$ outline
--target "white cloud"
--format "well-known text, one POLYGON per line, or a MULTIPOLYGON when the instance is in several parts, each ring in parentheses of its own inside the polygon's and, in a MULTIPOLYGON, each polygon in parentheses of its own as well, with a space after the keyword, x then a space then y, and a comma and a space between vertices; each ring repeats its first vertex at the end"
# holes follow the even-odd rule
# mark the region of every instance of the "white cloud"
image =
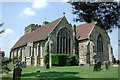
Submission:
POLYGON ((40 9, 41 8, 45 8, 47 5, 47 0, 34 0, 33 3, 32 7, 35 8, 39 8, 40 9))
POLYGON ((4 35, 9 35, 14 33, 15 32, 11 29, 5 29, 5 31, 4 35))
POLYGON ((25 8, 22 12, 22 14, 27 14, 25 15, 31 16, 35 15, 35 12, 30 8, 29 7, 25 8))
POLYGON ((69 0, 47 0, 47 2, 67 2, 71 0, 69 0))
POLYGON ((11 37, 5 38, 2 39, 2 43, 1 47, 4 52, 5 50, 5 56, 8 57, 9 57, 10 51, 10 50, 16 42, 16 40, 12 40, 10 39, 15 37, 13 36, 10 38, 11 37), (7 40, 8 39, 10 40, 7 40))
POLYGON ((60 0, 60 2, 68 2, 70 0, 60 0))
POLYGON ((7 29, 5 29, 5 33, 3 33, 0 37, 0 46, 1 50, 5 51, 5 56, 8 57, 9 57, 10 50, 13 46, 17 40, 16 41, 17 37, 16 39, 16 33, 14 32, 15 31, 9 28, 7 29))

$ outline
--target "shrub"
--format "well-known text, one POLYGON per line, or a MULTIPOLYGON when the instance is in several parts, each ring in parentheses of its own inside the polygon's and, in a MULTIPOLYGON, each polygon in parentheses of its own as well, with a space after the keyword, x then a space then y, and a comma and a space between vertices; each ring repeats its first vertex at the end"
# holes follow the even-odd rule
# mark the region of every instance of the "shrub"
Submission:
POLYGON ((3 72, 8 73, 8 71, 11 71, 7 65, 9 64, 10 61, 11 63, 11 59, 9 59, 6 57, 5 56, 2 60, 2 72, 5 73, 3 72))
POLYGON ((47 68, 48 67, 50 66, 49 62, 50 52, 50 45, 49 44, 50 42, 48 40, 48 44, 47 42, 45 49, 44 62, 47 68))
POLYGON ((15 56, 12 58, 12 62, 15 63, 15 60, 18 59, 18 56, 15 56))
POLYGON ((5 65, 7 65, 10 61, 11 63, 11 59, 9 59, 6 57, 5 56, 2 60, 2 66, 5 65))
POLYGON ((69 54, 55 54, 51 55, 51 61, 53 66, 67 66, 76 65, 77 63, 77 59, 75 55, 69 54))
POLYGON ((2 68, 2 69, 7 70, 7 65, 3 65, 2 68))

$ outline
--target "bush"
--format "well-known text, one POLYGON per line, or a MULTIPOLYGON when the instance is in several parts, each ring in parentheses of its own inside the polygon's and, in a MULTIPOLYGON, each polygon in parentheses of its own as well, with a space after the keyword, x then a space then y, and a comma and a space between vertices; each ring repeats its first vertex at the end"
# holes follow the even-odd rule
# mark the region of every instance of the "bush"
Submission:
POLYGON ((15 63, 15 60, 18 59, 18 56, 15 56, 12 58, 12 62, 15 63))
POLYGON ((75 55, 69 54, 55 54, 51 55, 51 61, 53 66, 67 66, 76 65, 77 63, 77 59, 75 55))
POLYGON ((9 73, 7 72, 11 71, 7 65, 10 64, 8 63, 12 61, 13 60, 6 58, 8 57, 4 57, 2 60, 2 73, 9 73))
POLYGON ((47 42, 45 49, 44 62, 46 66, 46 69, 49 69, 50 65, 49 63, 50 59, 49 56, 50 58, 50 42, 48 40, 48 44, 47 42))
POLYGON ((5 65, 6 65, 13 60, 6 58, 8 57, 4 57, 2 60, 2 66, 5 65))
POLYGON ((3 69, 7 70, 7 65, 3 65, 2 68, 3 69))

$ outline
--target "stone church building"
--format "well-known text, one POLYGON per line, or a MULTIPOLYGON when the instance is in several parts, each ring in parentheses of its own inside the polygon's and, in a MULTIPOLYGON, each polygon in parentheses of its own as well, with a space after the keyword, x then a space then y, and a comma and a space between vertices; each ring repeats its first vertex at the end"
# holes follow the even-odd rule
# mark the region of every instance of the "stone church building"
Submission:
POLYGON ((19 56, 17 57, 21 59, 21 61, 26 61, 27 65, 40 66, 44 66, 44 64, 43 60, 46 43, 48 42, 48 38, 50 40, 51 44, 51 55, 54 54, 73 54, 79 57, 79 64, 93 64, 97 61, 101 61, 101 62, 109 60, 112 62, 113 58, 112 48, 110 43, 110 39, 106 31, 96 25, 96 22, 82 24, 77 26, 74 25, 72 28, 72 26, 67 20, 65 16, 66 15, 62 15, 64 16, 51 22, 44 21, 42 26, 40 25, 35 24, 31 24, 25 28, 25 34, 17 41, 15 45, 11 48, 10 57, 11 58, 14 56, 19 56))

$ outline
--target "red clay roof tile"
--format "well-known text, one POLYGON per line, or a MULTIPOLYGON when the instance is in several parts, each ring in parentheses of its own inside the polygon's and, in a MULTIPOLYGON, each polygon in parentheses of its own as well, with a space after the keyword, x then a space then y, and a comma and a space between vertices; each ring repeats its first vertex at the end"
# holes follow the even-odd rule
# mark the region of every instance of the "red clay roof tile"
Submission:
POLYGON ((79 40, 85 39, 89 37, 89 35, 93 29, 95 25, 95 22, 91 22, 93 23, 87 23, 76 26, 76 38, 79 40))
POLYGON ((12 48, 13 49, 14 49, 21 46, 26 45, 26 43, 31 42, 33 42, 45 39, 46 37, 47 39, 47 37, 54 28, 59 22, 63 17, 60 18, 50 23, 46 24, 46 25, 39 28, 33 31, 32 32, 22 36, 12 48))
MULTIPOLYGON (((39 28, 33 31, 32 32, 22 36, 12 48, 13 49, 14 49, 21 46, 26 45, 26 43, 31 42, 33 42, 45 39, 46 37, 47 39, 47 37, 54 28, 59 22, 63 17, 60 18, 50 23, 46 24, 46 25, 39 28)), ((76 26, 76 38, 79 40, 85 39, 89 37, 90 32, 91 32, 95 25, 95 22, 91 22, 93 23, 87 23, 80 25, 76 26)))

